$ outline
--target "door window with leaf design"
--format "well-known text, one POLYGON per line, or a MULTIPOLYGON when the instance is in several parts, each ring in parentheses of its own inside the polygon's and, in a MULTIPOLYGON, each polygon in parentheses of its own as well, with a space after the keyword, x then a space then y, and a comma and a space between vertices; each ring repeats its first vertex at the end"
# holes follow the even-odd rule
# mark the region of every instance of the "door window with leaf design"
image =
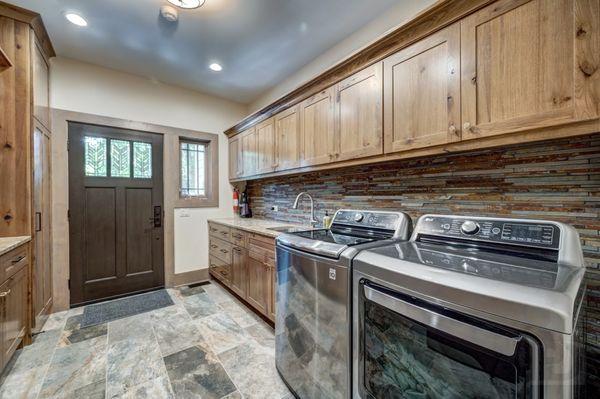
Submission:
POLYGON ((109 139, 101 137, 85 136, 84 140, 85 164, 85 175, 91 177, 135 178, 138 179, 152 179, 152 144, 146 142, 125 140, 109 139))

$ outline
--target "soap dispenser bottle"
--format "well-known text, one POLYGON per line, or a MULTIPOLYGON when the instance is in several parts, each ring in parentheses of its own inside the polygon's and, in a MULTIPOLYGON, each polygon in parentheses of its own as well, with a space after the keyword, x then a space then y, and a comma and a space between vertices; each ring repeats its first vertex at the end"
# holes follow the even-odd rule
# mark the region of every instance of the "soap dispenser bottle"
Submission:
POLYGON ((332 218, 333 217, 329 216, 328 211, 325 211, 325 215, 323 218, 323 228, 328 229, 330 228, 332 222, 332 218))

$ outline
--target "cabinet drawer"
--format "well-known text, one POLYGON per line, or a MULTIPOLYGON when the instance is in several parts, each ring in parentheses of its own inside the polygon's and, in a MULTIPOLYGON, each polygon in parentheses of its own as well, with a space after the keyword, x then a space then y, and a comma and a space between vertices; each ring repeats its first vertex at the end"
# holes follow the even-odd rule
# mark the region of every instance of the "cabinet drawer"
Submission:
POLYGON ((247 246, 248 250, 255 252, 253 253, 263 254, 266 256, 274 258, 275 256, 275 248, 274 239, 267 237, 254 234, 249 234, 247 238, 247 246))
POLYGON ((23 267, 27 264, 28 260, 28 245, 23 245, 5 254, 0 257, 0 281, 4 281, 12 276, 16 273, 23 267))
POLYGON ((210 237, 209 244, 209 255, 214 256, 220 259, 220 260, 229 264, 231 260, 232 245, 230 243, 220 239, 212 237, 210 237))
POLYGON ((214 256, 210 255, 209 258, 210 271, 213 276, 221 281, 228 286, 230 282, 231 265, 214 256))
POLYGON ((246 247, 246 232, 239 230, 235 229, 231 229, 231 243, 237 246, 246 247))
POLYGON ((227 241, 231 241, 231 229, 228 227, 221 225, 213 223, 209 223, 209 234, 214 237, 227 241))

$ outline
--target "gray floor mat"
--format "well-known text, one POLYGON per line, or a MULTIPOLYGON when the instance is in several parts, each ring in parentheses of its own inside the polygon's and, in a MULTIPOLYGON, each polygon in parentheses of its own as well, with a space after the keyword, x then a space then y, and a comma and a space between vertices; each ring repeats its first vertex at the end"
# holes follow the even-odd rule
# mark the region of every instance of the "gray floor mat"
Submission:
POLYGON ((156 291, 96 304, 88 305, 85 307, 81 324, 81 328, 95 325, 118 319, 127 317, 165 307, 175 305, 165 289, 156 291))

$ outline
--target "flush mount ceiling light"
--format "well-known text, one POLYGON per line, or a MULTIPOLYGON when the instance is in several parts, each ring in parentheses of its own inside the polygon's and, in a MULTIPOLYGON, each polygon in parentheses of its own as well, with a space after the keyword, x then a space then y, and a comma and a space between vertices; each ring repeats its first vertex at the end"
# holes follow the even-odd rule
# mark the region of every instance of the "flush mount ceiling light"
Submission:
POLYGON ((65 13, 65 18, 70 22, 77 26, 84 27, 88 25, 87 21, 80 15, 75 13, 65 13))
POLYGON ((209 66, 209 67, 212 71, 219 72, 223 69, 221 65, 217 63, 211 63, 209 66))
POLYGON ((205 3, 205 0, 168 0, 168 2, 178 7, 185 9, 193 9, 197 8, 201 6, 205 3))

